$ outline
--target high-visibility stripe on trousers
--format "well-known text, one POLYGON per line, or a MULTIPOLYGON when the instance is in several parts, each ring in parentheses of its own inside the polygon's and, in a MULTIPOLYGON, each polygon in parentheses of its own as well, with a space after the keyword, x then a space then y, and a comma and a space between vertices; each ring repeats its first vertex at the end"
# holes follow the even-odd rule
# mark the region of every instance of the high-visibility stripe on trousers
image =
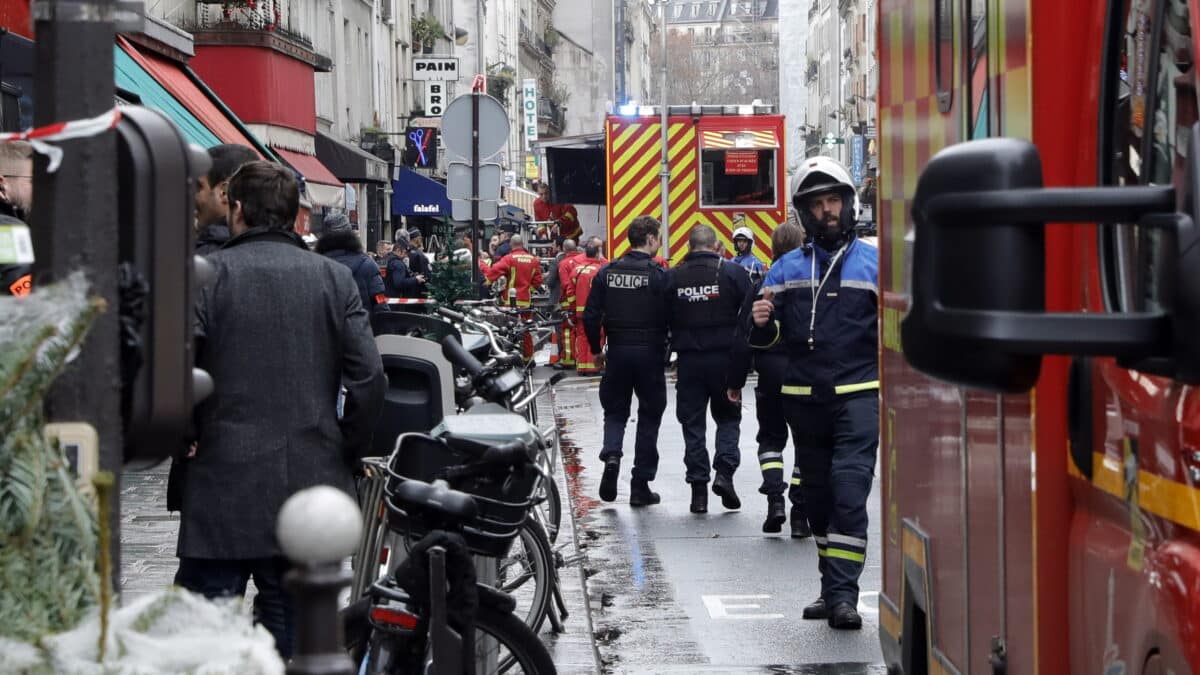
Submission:
POLYGON ((573 366, 576 364, 575 351, 575 329, 570 322, 564 319, 560 325, 561 338, 560 341, 560 354, 559 363, 565 366, 573 366))
MULTIPOLYGON (((581 374, 594 374, 598 372, 598 369, 594 362, 594 356, 587 338, 586 333, 582 328, 581 314, 578 315, 576 324, 579 328, 574 331, 575 345, 575 351, 574 355, 576 362, 577 371, 581 374)), ((605 338, 602 332, 602 347, 605 338)))

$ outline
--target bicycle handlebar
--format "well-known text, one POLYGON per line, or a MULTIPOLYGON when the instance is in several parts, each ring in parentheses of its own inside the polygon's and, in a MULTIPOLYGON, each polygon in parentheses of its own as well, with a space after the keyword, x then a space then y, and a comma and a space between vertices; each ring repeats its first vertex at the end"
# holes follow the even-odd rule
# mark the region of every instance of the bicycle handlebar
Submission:
POLYGON ((439 307, 435 310, 439 314, 454 321, 462 322, 466 319, 466 315, 446 307, 439 307))
POLYGON ((452 335, 446 335, 441 341, 443 355, 452 363, 464 369, 473 379, 478 377, 484 370, 484 366, 468 351, 464 348, 461 342, 452 335))

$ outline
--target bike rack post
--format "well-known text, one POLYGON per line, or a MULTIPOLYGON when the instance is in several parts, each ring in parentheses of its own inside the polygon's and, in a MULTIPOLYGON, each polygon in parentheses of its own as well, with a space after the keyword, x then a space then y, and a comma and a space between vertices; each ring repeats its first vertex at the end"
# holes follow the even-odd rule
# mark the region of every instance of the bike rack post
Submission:
MULTIPOLYGON (((476 556, 475 560, 477 583, 494 588, 498 585, 500 559, 494 557, 476 556)), ((475 656, 475 673, 495 673, 499 666, 497 653, 489 648, 488 640, 476 639, 474 648, 475 656)))

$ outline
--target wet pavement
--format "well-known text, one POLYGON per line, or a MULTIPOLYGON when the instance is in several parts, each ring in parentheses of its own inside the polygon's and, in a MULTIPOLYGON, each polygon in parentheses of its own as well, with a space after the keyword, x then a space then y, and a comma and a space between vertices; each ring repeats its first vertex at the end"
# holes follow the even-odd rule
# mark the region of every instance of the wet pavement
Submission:
MULTIPOLYGON (((597 456, 603 433, 596 378, 571 378, 558 385, 554 400, 564 441, 564 462, 582 548, 597 648, 603 672, 776 673, 839 675, 885 673, 879 646, 876 599, 879 588, 879 526, 873 519, 859 609, 865 621, 862 632, 833 631, 823 622, 802 621, 800 610, 819 595, 815 546, 811 538, 793 541, 787 536, 761 534, 766 498, 757 493, 760 477, 755 456, 753 395, 748 384, 741 439, 742 465, 733 478, 744 508, 731 513, 711 493, 708 515, 689 514, 690 487, 684 482, 683 442, 675 416, 673 378, 668 380, 668 405, 660 435, 660 467, 653 487, 664 497, 661 505, 638 509, 628 507, 628 479, 636 411, 627 429, 626 457, 617 501, 610 504, 596 498, 602 465, 597 456)), ((880 513, 877 489, 870 498, 869 513, 880 513)))

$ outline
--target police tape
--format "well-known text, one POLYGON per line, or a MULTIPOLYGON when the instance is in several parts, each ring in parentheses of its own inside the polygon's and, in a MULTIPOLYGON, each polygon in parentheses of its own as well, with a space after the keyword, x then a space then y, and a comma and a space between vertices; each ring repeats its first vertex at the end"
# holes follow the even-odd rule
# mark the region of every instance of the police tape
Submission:
POLYGON ((12 132, 0 133, 0 142, 23 141, 29 142, 35 151, 48 157, 47 173, 55 173, 62 162, 63 150, 49 143, 96 136, 115 128, 121 117, 119 108, 115 107, 93 118, 54 123, 21 132, 12 132))

